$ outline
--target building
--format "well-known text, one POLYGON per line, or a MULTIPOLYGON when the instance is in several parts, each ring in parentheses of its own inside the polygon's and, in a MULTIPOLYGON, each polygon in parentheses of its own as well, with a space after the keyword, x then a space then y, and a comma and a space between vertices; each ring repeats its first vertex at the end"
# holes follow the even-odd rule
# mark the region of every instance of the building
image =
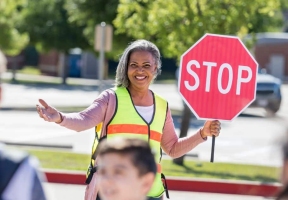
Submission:
POLYGON ((268 73, 279 78, 283 81, 288 81, 288 33, 280 32, 276 32, 274 33, 258 33, 256 36, 256 42, 254 46, 254 54, 255 58, 259 65, 259 67, 264 68, 266 69, 268 73))

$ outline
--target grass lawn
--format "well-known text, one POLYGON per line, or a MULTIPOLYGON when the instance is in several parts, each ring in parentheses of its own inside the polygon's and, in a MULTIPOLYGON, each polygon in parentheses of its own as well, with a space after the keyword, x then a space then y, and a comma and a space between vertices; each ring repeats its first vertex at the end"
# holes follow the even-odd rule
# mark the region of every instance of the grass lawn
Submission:
MULTIPOLYGON (((214 163, 185 159, 184 166, 180 166, 173 164, 171 160, 162 160, 162 166, 165 176, 175 176, 197 178, 212 178, 219 179, 242 180, 254 181, 267 182, 278 182, 280 173, 280 168, 274 167, 263 166, 247 165, 233 164, 227 163, 220 163, 214 162, 214 163)), ((62 151, 43 150, 33 149, 26 150, 38 158, 40 161, 42 168, 54 169, 69 170, 79 170, 85 173, 90 160, 90 155, 84 154, 79 154, 62 151)))
POLYGON ((249 165, 238 164, 224 163, 220 163, 214 162, 214 163, 199 161, 194 161, 185 159, 184 166, 180 166, 173 164, 171 160, 166 160, 162 161, 163 170, 166 176, 172 176, 192 177, 197 178, 211 178, 220 179, 241 180, 255 181, 266 182, 278 182, 280 172, 280 168, 274 167, 263 166, 249 165))
POLYGON ((28 74, 35 75, 41 75, 40 69, 36 67, 30 66, 26 66, 21 69, 18 69, 16 73, 28 74))

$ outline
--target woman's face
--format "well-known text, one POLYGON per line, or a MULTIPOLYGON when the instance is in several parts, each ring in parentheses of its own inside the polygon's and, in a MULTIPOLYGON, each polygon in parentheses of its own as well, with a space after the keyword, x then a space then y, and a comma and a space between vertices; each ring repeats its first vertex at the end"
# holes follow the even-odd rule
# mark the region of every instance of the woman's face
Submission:
POLYGON ((155 75, 157 71, 157 66, 155 60, 150 52, 144 51, 134 51, 136 52, 132 52, 128 61, 128 78, 130 82, 129 88, 142 89, 148 89, 149 86, 155 75))

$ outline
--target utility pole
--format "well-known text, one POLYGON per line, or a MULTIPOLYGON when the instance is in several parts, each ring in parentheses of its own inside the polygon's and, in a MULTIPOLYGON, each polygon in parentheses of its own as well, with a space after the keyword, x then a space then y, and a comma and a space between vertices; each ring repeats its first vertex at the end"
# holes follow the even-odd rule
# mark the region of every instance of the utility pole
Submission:
POLYGON ((112 45, 112 27, 111 25, 107 25, 105 22, 101 22, 101 24, 96 26, 95 31, 95 43, 94 47, 96 51, 99 51, 99 55, 98 72, 99 87, 98 89, 99 93, 101 93, 103 89, 103 84, 105 65, 105 51, 111 51, 112 45))

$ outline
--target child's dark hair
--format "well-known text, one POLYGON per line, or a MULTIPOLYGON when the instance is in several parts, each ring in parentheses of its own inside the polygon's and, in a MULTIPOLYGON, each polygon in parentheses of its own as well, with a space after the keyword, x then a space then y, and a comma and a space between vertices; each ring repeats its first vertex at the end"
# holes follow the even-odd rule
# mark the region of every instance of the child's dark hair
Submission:
POLYGON ((122 155, 126 155, 130 156, 133 165, 137 168, 139 172, 139 176, 145 175, 146 174, 150 172, 156 174, 157 169, 154 156, 149 145, 146 141, 139 139, 126 138, 118 137, 119 138, 107 139, 109 140, 106 139, 100 142, 97 154, 97 156, 101 157, 102 156, 109 153, 114 153, 122 155))

